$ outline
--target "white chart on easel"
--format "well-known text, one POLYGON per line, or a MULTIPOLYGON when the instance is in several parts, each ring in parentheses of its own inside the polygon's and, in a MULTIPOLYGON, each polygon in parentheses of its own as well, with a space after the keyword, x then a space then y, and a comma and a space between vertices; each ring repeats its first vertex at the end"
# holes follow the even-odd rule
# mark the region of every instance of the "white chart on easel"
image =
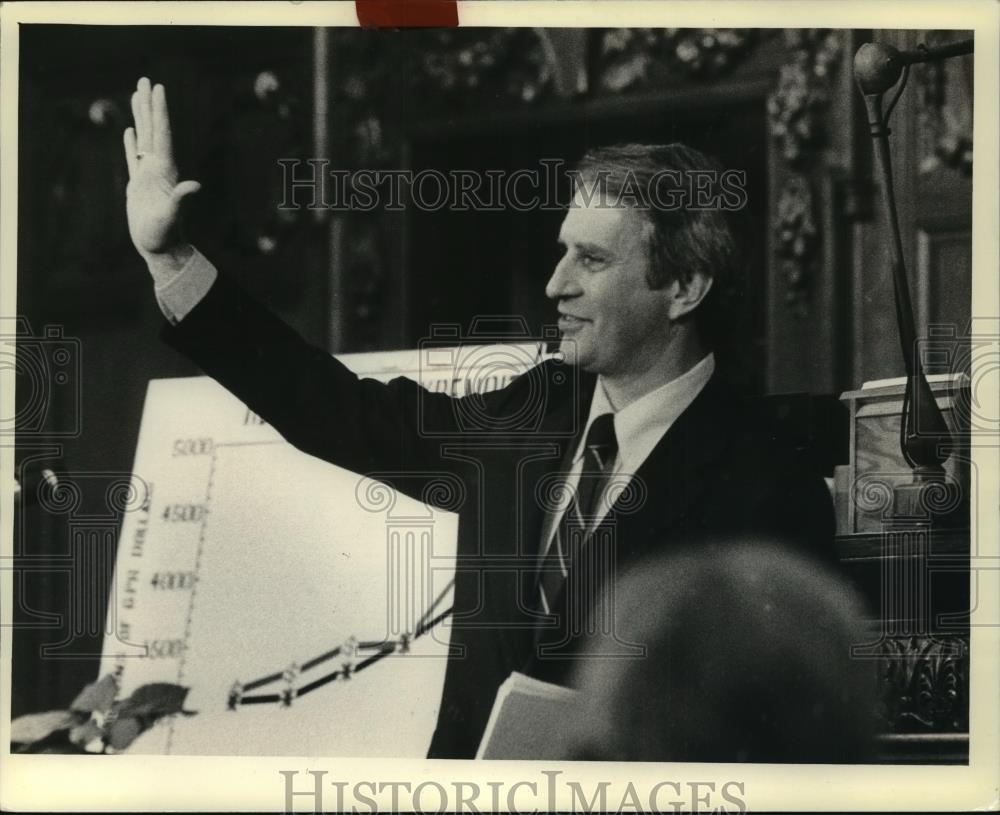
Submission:
MULTIPOLYGON (((296 450, 213 380, 200 377, 150 381, 133 470, 137 506, 123 516, 101 673, 117 673, 123 697, 149 682, 172 682, 191 688, 184 707, 196 715, 167 718, 141 736, 128 752, 152 754, 424 756, 433 732, 443 681, 449 635, 448 619, 363 670, 344 679, 344 652, 322 659, 352 636, 362 643, 353 665, 378 652, 378 643, 393 643, 450 606, 458 519, 296 450), (299 669, 289 684, 289 666, 299 669)), ((384 381, 403 373, 438 391, 475 372, 419 364, 417 351, 344 357, 355 371, 384 381)), ((518 356, 530 364, 539 351, 531 347, 518 356)), ((502 385, 517 370, 510 370, 487 387, 502 385)))

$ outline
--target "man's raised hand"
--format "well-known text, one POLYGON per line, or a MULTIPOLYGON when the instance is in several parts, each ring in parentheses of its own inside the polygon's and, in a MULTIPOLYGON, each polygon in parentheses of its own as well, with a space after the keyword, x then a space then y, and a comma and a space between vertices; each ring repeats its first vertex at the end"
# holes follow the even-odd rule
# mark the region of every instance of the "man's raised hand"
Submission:
POLYGON ((135 127, 125 129, 124 146, 129 175, 127 190, 127 218, 130 235, 137 250, 147 261, 164 256, 177 255, 182 252, 183 244, 179 228, 181 200, 187 195, 198 191, 201 185, 195 181, 177 182, 178 175, 174 159, 170 125, 164 88, 159 83, 151 88, 149 80, 144 77, 139 80, 131 101, 135 127))

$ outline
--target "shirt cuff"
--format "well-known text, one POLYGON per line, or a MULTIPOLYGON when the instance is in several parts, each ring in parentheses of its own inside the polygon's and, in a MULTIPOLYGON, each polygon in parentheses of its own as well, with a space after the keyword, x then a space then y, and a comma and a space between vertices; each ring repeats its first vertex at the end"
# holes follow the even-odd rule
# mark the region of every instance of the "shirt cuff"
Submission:
POLYGON ((181 270, 167 280, 157 279, 154 289, 157 301, 163 314, 171 324, 177 324, 204 298, 214 283, 218 275, 216 268, 195 248, 193 253, 181 270))

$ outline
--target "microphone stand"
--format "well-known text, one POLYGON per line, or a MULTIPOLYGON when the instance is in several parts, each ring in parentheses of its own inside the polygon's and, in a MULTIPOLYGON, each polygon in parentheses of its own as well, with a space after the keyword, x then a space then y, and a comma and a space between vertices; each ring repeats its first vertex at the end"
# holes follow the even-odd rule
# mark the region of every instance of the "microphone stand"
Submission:
POLYGON ((911 51, 902 51, 883 43, 868 43, 861 46, 854 56, 854 76, 864 100, 875 151, 876 164, 881 178, 882 196, 890 238, 895 309, 906 375, 900 432, 901 453, 914 474, 911 485, 900 485, 894 491, 894 515, 912 517, 926 514, 928 505, 923 496, 926 487, 933 485, 935 490, 954 489, 955 485, 946 482, 943 464, 949 457, 953 439, 932 392, 921 363, 896 208, 888 136, 888 121, 906 85, 910 64, 935 61, 973 53, 973 40, 967 40, 930 48, 922 45, 911 51), (895 86, 895 90, 884 113, 882 107, 883 95, 895 86))

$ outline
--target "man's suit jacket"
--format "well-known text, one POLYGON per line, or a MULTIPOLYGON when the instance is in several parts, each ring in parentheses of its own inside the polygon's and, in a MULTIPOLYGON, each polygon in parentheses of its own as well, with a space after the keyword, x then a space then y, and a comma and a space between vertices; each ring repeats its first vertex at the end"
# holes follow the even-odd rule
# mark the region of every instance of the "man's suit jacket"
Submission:
MULTIPOLYGON (((428 392, 405 378, 385 384, 359 379, 324 351, 310 346, 280 320, 220 276, 206 297, 178 324, 164 329, 165 340, 190 358, 303 451, 353 471, 375 477, 416 498, 460 513, 451 655, 430 757, 465 758, 474 757, 498 688, 512 671, 521 669, 559 682, 573 665, 573 646, 566 658, 540 660, 536 578, 541 529, 549 501, 558 492, 559 472, 567 451, 577 448, 597 378, 551 360, 537 366, 500 391, 458 399, 428 392)), ((777 441, 758 433, 739 399, 715 376, 676 421, 637 472, 631 489, 612 509, 605 523, 614 529, 615 569, 627 569, 648 554, 691 545, 722 546, 729 537, 764 534, 825 560, 832 560, 833 513, 826 486, 777 441)), ((566 622, 558 619, 542 639, 557 642, 566 622)))

